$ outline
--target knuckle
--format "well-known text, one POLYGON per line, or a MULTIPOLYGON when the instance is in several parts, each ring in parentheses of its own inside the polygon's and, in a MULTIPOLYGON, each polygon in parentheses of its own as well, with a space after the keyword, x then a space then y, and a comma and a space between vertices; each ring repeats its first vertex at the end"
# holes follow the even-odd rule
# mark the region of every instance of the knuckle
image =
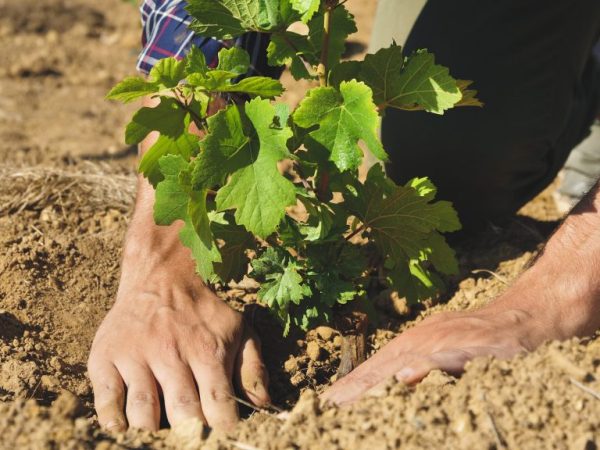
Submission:
POLYGON ((217 386, 209 388, 208 393, 209 399, 213 402, 222 404, 227 403, 235 404, 235 401, 229 393, 228 388, 217 386))
POLYGON ((199 406, 200 402, 197 396, 189 393, 178 393, 171 402, 171 407, 175 409, 186 409, 192 407, 199 406))
POLYGON ((158 404, 158 399, 156 394, 149 391, 135 391, 128 394, 128 401, 131 405, 148 406, 153 406, 158 404))

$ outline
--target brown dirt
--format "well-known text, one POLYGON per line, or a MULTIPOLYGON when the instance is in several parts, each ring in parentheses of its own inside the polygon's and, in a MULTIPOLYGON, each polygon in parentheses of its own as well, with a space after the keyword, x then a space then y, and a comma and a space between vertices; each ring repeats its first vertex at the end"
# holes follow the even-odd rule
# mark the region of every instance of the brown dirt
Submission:
MULTIPOLYGON (((112 303, 117 287, 121 246, 133 199, 135 151, 122 144, 122 131, 131 109, 107 103, 102 97, 112 84, 133 70, 139 38, 138 13, 132 5, 118 0, 95 2, 88 0, 0 0, 0 218, 0 449, 108 448, 229 448, 521 448, 593 449, 600 440, 600 340, 549 344, 531 354, 508 361, 481 359, 470 363, 460 380, 436 371, 414 390, 395 384, 346 409, 322 409, 311 392, 321 390, 335 377, 340 355, 340 339, 336 331, 326 327, 282 339, 278 327, 256 302, 255 286, 248 283, 219 290, 220 296, 247 315, 262 335, 275 405, 292 412, 281 415, 255 413, 229 435, 213 433, 209 437, 191 423, 173 432, 105 434, 95 425, 85 362, 95 329, 112 303), (300 402, 291 410, 303 390, 300 402)), ((524 209, 521 216, 459 245, 462 274, 450 280, 447 293, 423 306, 410 308, 400 299, 386 292, 374 300, 379 317, 371 322, 368 343, 371 354, 406 327, 439 310, 462 310, 480 306, 501 292, 527 264, 560 218, 554 207, 550 189, 524 209)), ((360 51, 366 46, 374 3, 351 0, 348 4, 363 25, 352 49, 360 51)), ((287 94, 291 101, 301 98, 301 89, 297 86, 287 94)))

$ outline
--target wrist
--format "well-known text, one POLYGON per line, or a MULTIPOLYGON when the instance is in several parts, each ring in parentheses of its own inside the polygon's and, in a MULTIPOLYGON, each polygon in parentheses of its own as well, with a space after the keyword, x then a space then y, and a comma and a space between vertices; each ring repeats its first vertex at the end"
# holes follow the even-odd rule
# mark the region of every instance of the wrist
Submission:
POLYGON ((598 305, 600 299, 595 278, 586 272, 580 272, 574 271, 555 260, 542 257, 535 265, 528 270, 502 295, 489 306, 496 310, 509 308, 524 312, 536 324, 532 329, 531 338, 534 347, 550 339, 564 340, 576 336, 584 336, 593 333, 600 325, 598 305))

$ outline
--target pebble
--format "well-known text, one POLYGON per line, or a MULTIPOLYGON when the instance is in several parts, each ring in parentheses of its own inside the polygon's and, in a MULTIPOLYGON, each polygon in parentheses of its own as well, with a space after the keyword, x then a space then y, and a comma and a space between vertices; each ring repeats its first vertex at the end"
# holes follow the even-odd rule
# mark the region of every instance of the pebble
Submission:
POLYGON ((306 352, 308 356, 311 360, 316 361, 320 360, 322 355, 322 352, 320 347, 316 341, 310 341, 307 345, 306 352))
POLYGON ((333 328, 325 326, 320 326, 315 329, 318 336, 325 341, 330 341, 335 334, 336 332, 333 328))

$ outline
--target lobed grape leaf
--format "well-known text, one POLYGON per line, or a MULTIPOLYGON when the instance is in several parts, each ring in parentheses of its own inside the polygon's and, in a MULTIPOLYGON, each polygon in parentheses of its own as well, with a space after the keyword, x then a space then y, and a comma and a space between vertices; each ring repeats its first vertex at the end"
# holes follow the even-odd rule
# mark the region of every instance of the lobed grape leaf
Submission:
POLYGON ((282 23, 282 16, 280 12, 280 0, 188 0, 187 10, 194 19, 190 25, 190 29, 201 35, 215 37, 221 39, 230 39, 250 31, 267 32, 286 25, 282 23))
POLYGON ((143 107, 135 113, 130 123, 127 125, 125 135, 125 142, 129 145, 139 144, 150 132, 157 131, 161 134, 172 138, 176 138, 184 132, 184 124, 187 113, 181 108, 177 104, 176 100, 172 98, 162 97, 160 103, 155 107, 143 107))
POLYGON ((386 193, 384 188, 376 181, 383 177, 381 168, 377 165, 370 170, 365 184, 358 188, 356 197, 349 194, 345 197, 347 205, 370 231, 370 235, 382 255, 388 256, 394 261, 403 261, 419 258, 422 250, 434 231, 455 231, 461 228, 456 213, 449 202, 442 202, 430 203, 430 198, 421 196, 414 188, 407 186, 396 186, 386 193))
POLYGON ((235 209, 236 222, 255 234, 264 238, 273 232, 285 214, 285 208, 296 203, 294 185, 279 173, 277 162, 291 157, 285 144, 292 134, 289 127, 278 118, 276 108, 266 100, 256 99, 246 103, 244 107, 233 106, 209 119, 209 135, 201 144, 202 150, 195 163, 193 174, 193 183, 198 188, 203 187, 207 188, 224 182, 226 177, 231 175, 227 183, 219 191, 216 198, 218 210, 235 209))
POLYGON ((124 103, 128 103, 151 94, 158 92, 159 88, 157 84, 152 82, 149 82, 140 77, 128 77, 112 88, 105 98, 120 101, 124 103))
MULTIPOLYGON (((330 30, 328 38, 329 43, 327 57, 327 63, 330 70, 339 64, 341 57, 345 50, 345 46, 348 36, 356 32, 357 30, 354 16, 346 9, 344 5, 338 5, 331 13, 331 19, 330 30)), ((324 26, 324 14, 322 13, 314 16, 309 23, 309 39, 313 47, 320 53, 325 41, 324 26)))
POLYGON ((293 117, 296 124, 307 129, 318 125, 318 130, 310 132, 310 137, 330 152, 330 158, 341 171, 358 168, 362 159, 362 151, 357 144, 360 140, 364 141, 371 152, 380 160, 387 160, 387 156, 377 136, 379 117, 372 99, 371 90, 362 82, 353 80, 340 83, 339 91, 332 87, 320 87, 311 90, 295 111, 293 117))
POLYGON ((300 18, 302 22, 307 23, 319 9, 321 0, 291 0, 291 4, 292 8, 300 14, 300 18))

